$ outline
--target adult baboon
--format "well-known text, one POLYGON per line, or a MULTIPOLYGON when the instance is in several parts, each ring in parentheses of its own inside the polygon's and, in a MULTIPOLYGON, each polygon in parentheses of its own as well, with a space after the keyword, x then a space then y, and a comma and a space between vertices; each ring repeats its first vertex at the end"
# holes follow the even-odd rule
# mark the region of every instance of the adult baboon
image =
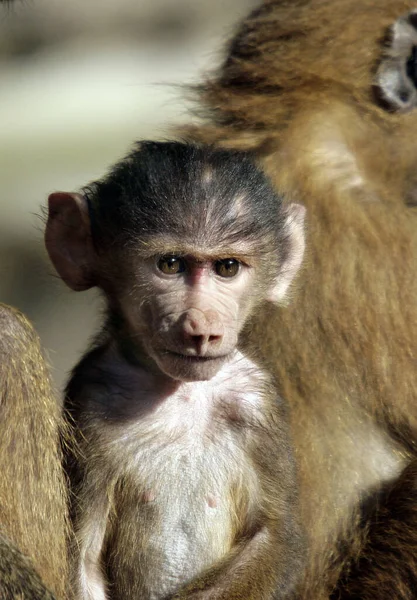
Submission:
POLYGON ((302 510, 311 545, 310 571, 302 595, 305 599, 334 597, 367 599, 414 598, 417 587, 417 520, 415 487, 417 428, 416 375, 417 299, 417 217, 416 208, 417 124, 416 95, 417 77, 417 15, 412 2, 397 0, 353 2, 349 0, 272 0, 266 2, 243 23, 229 47, 228 55, 218 73, 198 89, 209 117, 204 125, 188 129, 189 137, 227 147, 251 149, 281 191, 307 205, 309 228, 308 259, 297 295, 286 311, 262 311, 248 337, 260 340, 263 358, 277 376, 283 396, 291 402, 293 431, 302 481, 302 510))

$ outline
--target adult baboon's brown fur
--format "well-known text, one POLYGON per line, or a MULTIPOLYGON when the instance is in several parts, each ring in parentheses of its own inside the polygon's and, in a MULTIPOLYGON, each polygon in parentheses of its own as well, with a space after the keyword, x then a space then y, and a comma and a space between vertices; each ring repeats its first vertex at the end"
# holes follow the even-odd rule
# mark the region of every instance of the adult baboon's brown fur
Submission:
MULTIPOLYGON (((377 83, 380 62, 398 60, 393 48, 394 22, 417 5, 405 0, 269 0, 251 14, 237 32, 221 70, 198 90, 208 115, 205 124, 187 130, 189 137, 229 147, 252 150, 280 190, 307 205, 309 226, 309 256, 297 294, 285 311, 269 310, 260 315, 249 337, 257 343, 262 339, 261 354, 277 375, 281 390, 292 406, 292 422, 302 483, 303 517, 311 542, 310 570, 301 596, 306 600, 315 600, 333 597, 387 600, 415 598, 417 583, 417 495, 416 491, 417 395, 417 109, 406 112, 385 109, 377 83)), ((401 60, 404 74, 414 67, 407 53, 401 60)))
POLYGON ((26 556, 4 535, 0 534, 0 596, 1 600, 55 600, 55 596, 47 589, 35 568, 32 561, 26 556))
POLYGON ((51 598, 32 569, 36 569, 46 586, 62 598, 65 594, 67 563, 66 547, 67 541, 67 503, 59 447, 60 404, 52 389, 48 371, 41 351, 38 337, 27 319, 15 310, 0 304, 0 551, 0 598, 43 598, 51 598), (17 548, 28 557, 30 561, 18 552, 17 548))

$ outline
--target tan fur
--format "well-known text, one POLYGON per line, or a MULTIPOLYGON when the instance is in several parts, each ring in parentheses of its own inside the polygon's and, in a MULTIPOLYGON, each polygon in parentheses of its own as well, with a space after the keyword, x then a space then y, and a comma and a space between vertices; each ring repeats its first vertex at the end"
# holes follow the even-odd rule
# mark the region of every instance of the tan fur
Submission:
MULTIPOLYGON (((199 88, 207 119, 205 124, 187 129, 189 137, 230 147, 252 150, 280 190, 306 204, 309 224, 308 258, 295 299, 285 312, 267 308, 249 333, 250 343, 257 348, 262 339, 262 355, 277 376, 280 388, 292 407, 292 422, 302 480, 303 515, 312 547, 310 571, 301 596, 307 600, 327 598, 336 584, 342 562, 362 551, 362 535, 358 529, 360 504, 396 477, 414 454, 417 440, 416 357, 417 321, 417 212, 411 205, 415 200, 417 155, 417 110, 402 115, 385 112, 376 102, 373 85, 378 62, 387 51, 382 43, 390 25, 416 4, 401 0, 351 2, 353 0, 268 1, 244 22, 228 50, 229 54, 218 74, 199 88)), ((397 580, 375 592, 389 560, 402 564, 401 554, 391 553, 388 560, 372 546, 372 527, 369 539, 363 529, 373 572, 364 559, 360 585, 352 588, 361 599, 413 598, 417 570, 404 577, 398 567, 397 580)), ((406 562, 414 543, 412 519, 402 542, 406 562)), ((401 479, 396 493, 412 494, 407 478, 401 479)), ((390 536, 399 534, 386 520, 386 554, 390 536)), ((398 553, 398 539, 392 545, 398 553)))
POLYGON ((55 600, 56 597, 47 589, 35 569, 32 561, 27 556, 23 555, 17 547, 7 538, 0 533, 0 598, 3 600, 55 600))
MULTIPOLYGON (((46 585, 61 598, 65 597, 67 564, 66 545, 67 541, 66 498, 59 446, 60 405, 52 389, 49 374, 41 351, 38 337, 27 319, 16 310, 0 305, 0 496, 0 531, 10 539, 31 561, 46 585)), ((41 584, 34 575, 26 576, 22 566, 26 560, 3 539, 1 539, 0 598, 18 597, 12 594, 16 581, 26 581, 25 598, 36 598, 34 590, 41 584)))

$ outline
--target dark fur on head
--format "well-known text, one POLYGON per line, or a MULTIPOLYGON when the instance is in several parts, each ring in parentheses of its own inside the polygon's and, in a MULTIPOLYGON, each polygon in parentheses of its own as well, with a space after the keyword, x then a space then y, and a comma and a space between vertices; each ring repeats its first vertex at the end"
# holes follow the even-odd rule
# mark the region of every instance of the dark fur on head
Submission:
POLYGON ((128 245, 134 244, 136 252, 138 237, 143 243, 146 254, 146 240, 159 235, 168 240, 183 240, 199 247, 227 247, 243 239, 249 256, 254 249, 258 254, 278 247, 280 258, 285 257, 288 251, 285 234, 286 211, 281 208, 282 200, 273 189, 268 179, 250 160, 246 153, 223 150, 178 142, 141 142, 127 158, 118 163, 103 180, 92 184, 82 191, 89 203, 93 242, 97 250, 108 247, 117 239, 117 245, 121 242, 128 245))

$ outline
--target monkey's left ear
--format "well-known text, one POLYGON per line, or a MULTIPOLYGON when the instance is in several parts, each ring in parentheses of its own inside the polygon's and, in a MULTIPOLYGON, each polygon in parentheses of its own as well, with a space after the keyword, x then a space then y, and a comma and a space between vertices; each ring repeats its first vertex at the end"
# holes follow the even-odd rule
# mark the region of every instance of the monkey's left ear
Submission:
POLYGON ((285 298, 290 285, 298 271, 302 263, 305 247, 305 234, 304 225, 306 210, 304 206, 295 203, 291 203, 286 207, 287 215, 284 234, 289 247, 286 259, 281 266, 279 274, 272 289, 271 289, 266 299, 276 303, 282 302, 285 298))
POLYGON ((386 109, 397 112, 407 112, 417 106, 417 10, 413 10, 396 20, 389 30, 384 55, 376 74, 375 89, 378 101, 386 109))

